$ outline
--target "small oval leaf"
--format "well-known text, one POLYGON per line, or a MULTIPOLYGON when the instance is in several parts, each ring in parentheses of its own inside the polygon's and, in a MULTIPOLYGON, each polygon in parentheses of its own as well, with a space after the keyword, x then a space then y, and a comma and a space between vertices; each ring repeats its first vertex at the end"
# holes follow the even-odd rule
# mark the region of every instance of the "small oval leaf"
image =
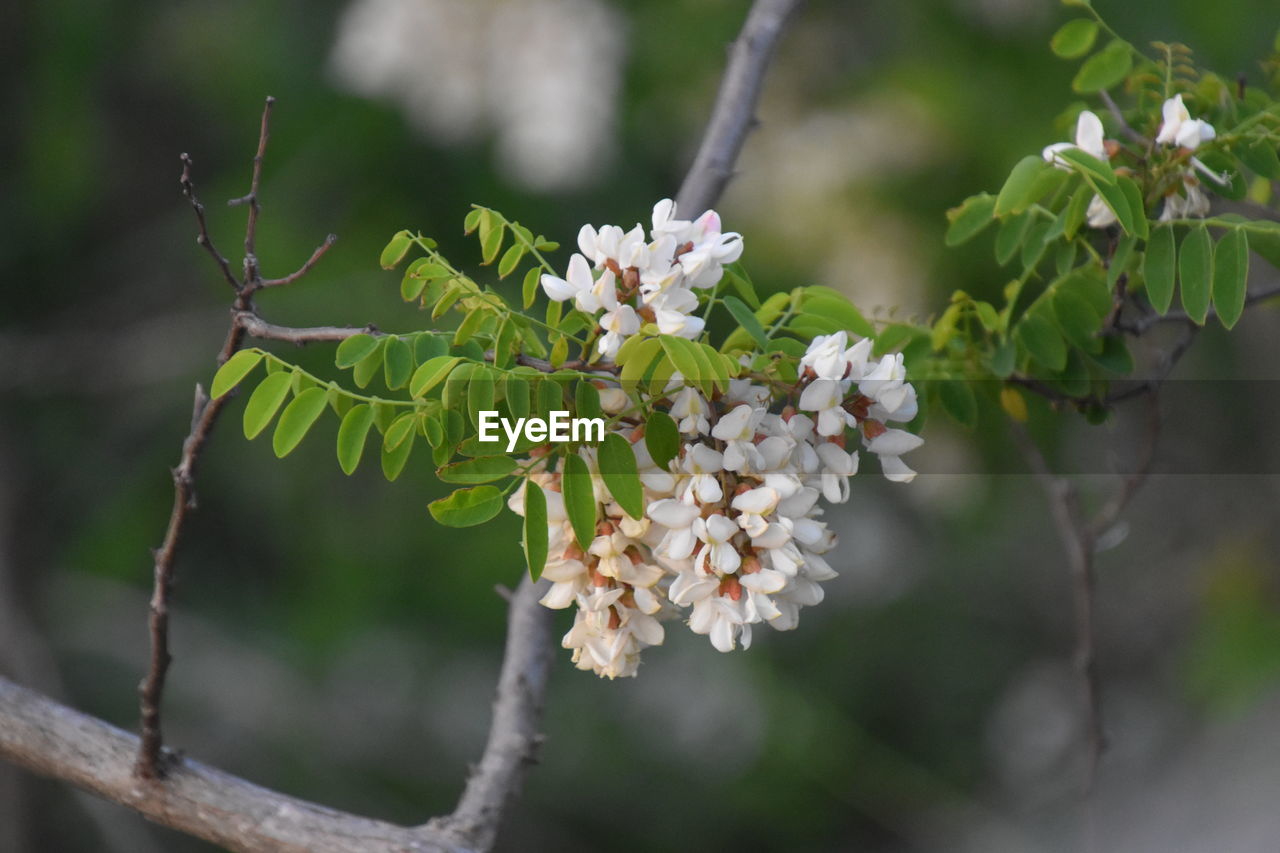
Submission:
POLYGON ((500 490, 490 484, 458 490, 447 497, 431 502, 428 507, 431 514, 439 523, 453 527, 467 527, 483 523, 495 517, 503 506, 503 496, 500 490))
POLYGON ((525 507, 523 533, 523 545, 531 577, 535 582, 540 577, 547 561, 549 542, 548 518, 545 493, 537 483, 530 479, 526 480, 524 501, 525 507))
POLYGON ((210 393, 210 399, 216 399, 224 395, 241 382, 257 365, 263 357, 263 352, 254 348, 237 352, 218 369, 211 384, 210 393))
POLYGON ((345 474, 351 475, 357 468, 363 453, 367 435, 374 421, 374 411, 368 404, 362 403, 351 408, 344 417, 338 431, 337 442, 337 455, 340 466, 345 474))
POLYGON ((584 550, 588 549, 594 539, 598 507, 595 498, 592 477, 585 461, 576 453, 569 453, 562 459, 562 490, 567 514, 577 541, 584 550))
POLYGON ((292 373, 281 371, 269 375, 262 381, 250 396, 243 415, 243 427, 246 438, 253 439, 271 422, 279 408, 290 392, 292 381, 292 373))
POLYGON ((312 426, 327 407, 328 402, 326 389, 314 387, 304 391, 292 400, 282 413, 272 438, 273 450, 278 457, 284 457, 295 449, 312 426))

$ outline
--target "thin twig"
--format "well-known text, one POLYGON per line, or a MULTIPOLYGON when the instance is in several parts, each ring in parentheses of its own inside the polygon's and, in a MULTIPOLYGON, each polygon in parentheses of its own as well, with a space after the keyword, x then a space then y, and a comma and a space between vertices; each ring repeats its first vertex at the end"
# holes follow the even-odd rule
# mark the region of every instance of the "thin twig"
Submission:
POLYGON ((188 154, 184 153, 179 156, 184 166, 179 180, 183 194, 190 202, 198 223, 197 243, 206 249, 220 269, 228 284, 238 293, 241 288, 241 284, 232 273, 228 261, 215 247, 209 234, 203 206, 196 197, 190 174, 192 160, 188 154))
MULTIPOLYGON (((153 589, 149 610, 150 657, 148 670, 139 687, 141 726, 141 736, 134 772, 137 777, 153 781, 164 777, 173 762, 163 747, 161 708, 165 681, 172 658, 169 647, 168 618, 176 555, 189 515, 196 508, 195 474, 199 459, 219 415, 232 396, 226 395, 211 401, 197 383, 191 429, 184 441, 178 465, 173 470, 174 502, 162 545, 154 552, 153 589)), ((275 99, 267 98, 263 112, 249 195, 237 201, 250 203, 245 242, 244 281, 236 281, 225 258, 215 249, 208 233, 203 206, 198 199, 191 176, 191 157, 182 154, 181 186, 195 213, 199 229, 197 241, 206 248, 236 292, 228 334, 216 360, 221 365, 239 349, 249 328, 259 321, 250 297, 263 286, 254 252, 259 208, 258 198, 263 159, 269 134, 269 121, 275 99)), ((333 242, 332 234, 303 267, 289 278, 290 282, 306 274, 333 242)))
POLYGON ((755 0, 740 33, 730 49, 730 57, 708 125, 693 163, 677 195, 677 208, 689 216, 696 216, 714 204, 733 175, 737 158, 754 120, 754 112, 766 70, 780 37, 790 18, 801 4, 802 0, 755 0))
POLYGON ((1152 145, 1152 141, 1131 127, 1128 123, 1119 107, 1109 93, 1105 89, 1100 92, 1100 96, 1105 106, 1118 123, 1123 133, 1131 140, 1147 148, 1152 145))
POLYGON ((306 275, 336 241, 337 237, 333 234, 329 234, 321 245, 316 249, 308 260, 296 271, 282 278, 261 280, 258 287, 265 289, 271 287, 289 285, 306 275))

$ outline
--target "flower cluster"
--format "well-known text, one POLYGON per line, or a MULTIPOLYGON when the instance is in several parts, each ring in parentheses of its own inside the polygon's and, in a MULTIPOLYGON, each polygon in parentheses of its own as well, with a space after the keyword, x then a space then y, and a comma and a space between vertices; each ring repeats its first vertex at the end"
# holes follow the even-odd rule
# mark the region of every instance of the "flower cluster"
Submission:
POLYGON ((724 264, 737 260, 743 248, 739 233, 721 231, 721 221, 716 211, 708 211, 693 221, 676 219, 676 204, 667 198, 654 205, 648 240, 640 223, 627 232, 617 225, 583 226, 576 238, 580 252, 572 256, 564 279, 544 273, 541 284, 550 299, 561 302, 572 299, 578 309, 592 315, 603 312, 597 321, 603 334, 597 340, 598 353, 611 360, 626 339, 640 330, 642 322, 654 322, 661 333, 692 339, 701 334, 704 320, 691 315, 699 303, 695 290, 712 287, 720 281, 724 264), (593 278, 591 267, 601 272, 593 278))
MULTIPOLYGON (((836 536, 821 519, 820 499, 839 504, 850 498, 849 478, 858 471, 859 455, 846 446, 849 435, 859 436, 866 450, 879 456, 885 476, 904 483, 915 475, 898 457, 921 445, 919 437, 884 422, 911 420, 917 409, 915 388, 906 381, 900 354, 871 360, 869 339, 850 344, 845 332, 815 338, 803 358, 798 407, 786 406, 773 413, 774 392, 747 379, 732 380, 726 393, 708 398, 676 376, 664 401, 681 433, 681 451, 665 468, 658 466, 646 449, 641 425, 626 425, 617 431, 633 444, 645 497, 644 517, 631 519, 607 492, 594 448, 578 450, 592 474, 594 496, 603 509, 593 540, 584 551, 575 540, 562 497, 562 473, 550 469, 546 455, 535 465, 531 477, 546 493, 550 555, 542 574, 554 583, 541 602, 554 609, 576 606, 575 623, 562 640, 577 666, 611 678, 636 674, 641 650, 664 641, 662 620, 684 615, 692 632, 705 635, 722 653, 750 645, 753 626, 764 622, 781 631, 796 627, 800 608, 823 600, 822 582, 837 576, 825 556, 836 546, 836 536)), ((510 498, 510 508, 524 515, 524 486, 510 498)))
MULTIPOLYGON (((1209 199, 1201 188, 1197 171, 1220 185, 1226 185, 1226 179, 1214 172, 1192 154, 1200 145, 1216 138, 1215 127, 1202 119, 1192 119, 1180 93, 1165 101, 1162 110, 1163 121, 1154 143, 1169 146, 1188 156, 1190 166, 1180 173, 1180 181, 1167 192, 1160 221, 1189 217, 1205 217, 1209 211, 1209 199)), ((1078 117, 1074 142, 1058 142, 1045 147, 1042 153, 1044 160, 1066 171, 1071 167, 1060 155, 1064 150, 1078 149, 1106 163, 1119 148, 1116 143, 1105 139, 1102 122, 1095 113, 1085 110, 1078 117)), ((1086 221, 1091 228, 1106 228, 1116 222, 1116 216, 1100 196, 1095 194, 1087 210, 1086 221)))
MULTIPOLYGON (((1195 156, 1189 156, 1190 167, 1181 172, 1181 194, 1176 185, 1166 194, 1164 207, 1158 221, 1165 221, 1189 217, 1204 217, 1209 213, 1210 205, 1208 197, 1201 188, 1196 172, 1200 172, 1219 185, 1226 184, 1226 179, 1214 172, 1195 156)), ((1155 141, 1159 144, 1174 146, 1178 149, 1193 152, 1203 143, 1216 139, 1216 132, 1212 125, 1201 119, 1191 119, 1180 94, 1167 100, 1163 106, 1163 122, 1155 141)))

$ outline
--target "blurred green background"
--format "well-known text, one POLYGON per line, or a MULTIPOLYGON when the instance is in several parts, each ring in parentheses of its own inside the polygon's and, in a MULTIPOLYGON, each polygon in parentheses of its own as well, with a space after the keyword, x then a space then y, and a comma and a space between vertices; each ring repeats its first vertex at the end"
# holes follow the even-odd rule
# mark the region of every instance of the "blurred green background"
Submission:
MULTIPOLYGON (((460 265, 480 260, 460 226, 470 202, 485 203, 569 244, 581 223, 644 221, 654 200, 674 193, 692 155, 745 4, 716 0, 401 0, 75 3, 53 0, 0 7, 0 83, 8 125, 0 148, 0 671, 126 728, 135 727, 135 687, 144 669, 151 548, 160 542, 173 494, 168 475, 188 426, 193 383, 211 378, 230 302, 178 191, 179 153, 189 151, 219 249, 238 260, 244 216, 221 202, 246 191, 262 98, 279 98, 265 171, 258 251, 268 277, 293 271, 329 231, 340 240, 309 279, 260 296, 264 317, 288 325, 373 322, 392 332, 425 327, 376 260, 385 239, 404 226, 435 236, 460 265)), ((765 632, 749 652, 720 655, 703 638, 673 629, 631 682, 598 681, 558 656, 546 716, 547 746, 500 840, 501 850, 667 850, 1050 851, 1075 849, 1084 742, 1067 570, 1040 492, 997 421, 968 432, 931 423, 912 487, 855 478, 853 499, 826 516, 843 536, 827 598, 792 634, 765 632)), ((449 810, 483 742, 502 643, 504 606, 493 585, 517 583, 523 564, 513 515, 477 531, 446 531, 424 509, 440 493, 425 452, 390 486, 373 467, 344 478, 332 455, 332 421, 285 461, 240 436, 235 402, 206 453, 199 475, 200 505, 180 554, 165 723, 169 744, 255 782, 333 806, 405 823, 449 810)), ((1154 475, 1099 558, 1099 648, 1109 750, 1099 781, 1098 822, 1111 850, 1274 850, 1280 782, 1280 457, 1275 444, 1280 316, 1263 306, 1228 336, 1207 330, 1163 397, 1167 425, 1154 475)), ((994 296, 1006 280, 982 240, 950 252, 941 245, 947 207, 1000 181, 1016 158, 1063 137, 1074 64, 1053 58, 1046 41, 1071 12, 1045 0, 825 1, 809 4, 783 42, 736 178, 719 207, 728 228, 746 233, 746 264, 763 290, 820 282, 844 290, 869 313, 930 315, 955 287, 994 296)), ((55 784, 0 767, 0 851, 195 851, 212 849, 55 784)), ((1134 42, 1183 40, 1220 73, 1255 75, 1280 26, 1274 0, 1097 2, 1098 9, 1134 42)), ((1041 439, 1089 497, 1105 497, 1134 457, 1142 404, 1098 428, 1038 410, 1041 439)), ((325 373, 330 346, 286 353, 325 373)))

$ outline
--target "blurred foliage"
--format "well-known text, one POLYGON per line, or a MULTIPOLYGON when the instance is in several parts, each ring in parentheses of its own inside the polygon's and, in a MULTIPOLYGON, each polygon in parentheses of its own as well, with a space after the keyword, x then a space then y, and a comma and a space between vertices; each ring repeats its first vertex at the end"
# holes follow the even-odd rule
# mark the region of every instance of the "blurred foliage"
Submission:
MULTIPOLYGON (((580 223, 644 218, 654 200, 675 191, 702 127, 743 3, 617 1, 627 46, 612 169, 586 188, 535 196, 499 177, 489 144, 438 145, 416 133, 394 105, 341 91, 326 64, 344 3, 53 2, 0 9, 1 88, 13 133, 0 136, 0 446, 14 514, 8 549, 24 598, 56 650, 73 705, 132 726, 153 547, 162 535, 194 381, 208 382, 225 323, 225 287, 192 240, 195 228, 177 185, 179 152, 189 151, 220 249, 237 259, 243 214, 219 200, 244 194, 263 96, 280 99, 266 169, 259 252, 269 276, 293 271, 329 231, 340 241, 311 278, 260 297, 264 317, 293 325, 373 322, 388 330, 416 327, 377 252, 402 227, 431 233, 458 262, 479 260, 457 225, 472 201, 497 208, 555 239, 571 239, 580 223)), ((1069 582, 1037 489, 1024 479, 938 476, 909 497, 876 480, 855 481, 851 511, 839 514, 843 582, 794 634, 769 634, 748 652, 722 657, 697 637, 656 649, 635 682, 603 683, 558 664, 548 710, 548 745, 502 840, 507 850, 793 849, 933 850, 1023 815, 1021 849, 1050 846, 1074 807, 1073 734, 1054 752, 1050 718, 1014 714, 1040 667, 1070 668, 1069 582)), ((522 571, 518 520, 507 513, 478 536, 436 527, 424 507, 443 493, 424 453, 391 485, 374 469, 343 478, 322 440, 278 462, 266 442, 246 442, 225 422, 200 467, 200 505, 178 561, 176 656, 165 717, 172 742, 204 760, 299 796, 407 823, 449 809, 484 734, 504 615, 493 584, 515 584, 522 571)), ((765 149, 792 117, 854 117, 909 103, 925 154, 903 166, 856 134, 831 150, 870 164, 835 181, 804 219, 752 186, 793 163, 743 171, 720 206, 727 227, 747 231, 747 263, 763 291, 816 282, 846 288, 888 286, 904 314, 931 314, 955 288, 990 298, 1005 281, 983 245, 944 250, 945 209, 1000 181, 1020 155, 1066 136, 1052 128, 1077 67, 1046 49, 1063 11, 1038 0, 928 0, 920 3, 815 1, 784 42, 748 152, 765 149), (827 257, 853 238, 845 211, 900 228, 919 276, 885 280, 843 260, 844 281, 829 280, 827 257)), ((1150 753, 1115 759, 1118 775, 1168 761, 1202 705, 1242 708, 1274 694, 1276 507, 1275 397, 1266 386, 1215 382, 1171 388, 1165 470, 1267 473, 1270 477, 1164 477, 1132 507, 1130 539, 1100 561, 1105 696, 1158 695, 1150 753), (1205 588, 1198 567, 1222 540, 1255 538, 1256 555, 1205 588)), ((1133 42, 1186 41, 1209 67, 1254 76, 1276 37, 1273 0, 1176 0, 1156 6, 1099 0, 1101 13, 1133 42)), ((1248 314, 1232 338, 1206 331, 1183 376, 1276 379, 1275 312, 1248 314)), ((930 434, 936 472, 1021 471, 999 423, 930 434)), ((32 851, 102 849, 95 832, 58 786, 38 784, 27 824, 32 851)), ((1057 427, 1044 401, 1032 401, 1031 422, 1063 465, 1103 472, 1099 445, 1128 438, 1124 421, 1102 433, 1057 427)), ((331 349, 287 352, 310 369, 331 364, 331 349)), ((210 849, 157 830, 161 850, 210 849)))

